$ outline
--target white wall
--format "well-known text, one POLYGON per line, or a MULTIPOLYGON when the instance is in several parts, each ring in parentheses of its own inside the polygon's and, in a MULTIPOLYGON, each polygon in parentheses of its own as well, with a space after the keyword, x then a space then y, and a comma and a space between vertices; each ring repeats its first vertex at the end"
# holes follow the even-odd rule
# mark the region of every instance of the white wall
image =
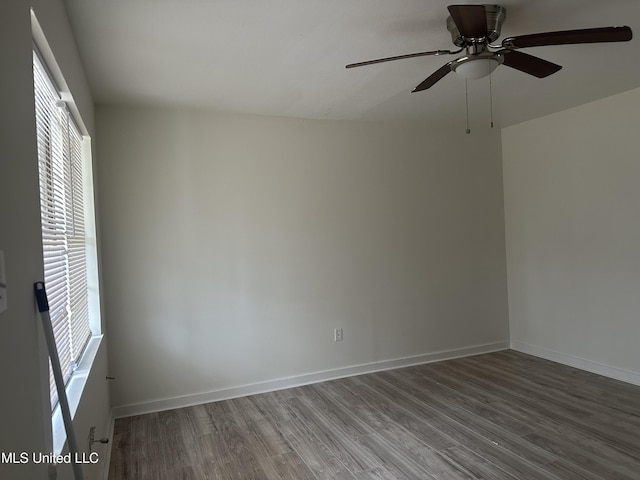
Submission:
MULTIPOLYGON (((34 452, 51 453, 51 434, 48 393, 47 356, 33 299, 33 283, 43 279, 33 88, 32 61, 32 39, 29 7, 33 5, 45 34, 62 69, 89 130, 93 136, 93 104, 62 4, 59 0, 3 0, 0 5, 0 105, 0 249, 5 252, 8 310, 0 315, 0 377, 2 381, 2 394, 0 398, 0 452, 34 452)), ((80 405, 76 417, 76 427, 79 439, 84 440, 90 424, 105 432, 108 415, 107 386, 99 380, 106 370, 106 353, 103 345, 87 388, 87 396, 80 405)), ((46 465, 13 465, 0 463, 0 478, 33 480, 46 477, 46 465)), ((95 478, 96 472, 87 470, 88 478, 95 478)))
POLYGON ((640 220, 640 144, 638 140, 640 121, 640 88, 619 95, 505 129, 502 133, 505 193, 505 207, 509 293, 509 309, 512 345, 525 351, 640 384, 640 220))
POLYGON ((193 111, 99 106, 97 113, 105 297, 110 341, 110 371, 118 378, 111 387, 114 407, 185 396, 184 404, 195 394, 361 364, 508 341, 502 191, 499 132, 469 135, 461 131, 438 131, 424 125, 334 122, 218 114, 193 111), (344 342, 333 342, 333 328, 344 327, 344 342))

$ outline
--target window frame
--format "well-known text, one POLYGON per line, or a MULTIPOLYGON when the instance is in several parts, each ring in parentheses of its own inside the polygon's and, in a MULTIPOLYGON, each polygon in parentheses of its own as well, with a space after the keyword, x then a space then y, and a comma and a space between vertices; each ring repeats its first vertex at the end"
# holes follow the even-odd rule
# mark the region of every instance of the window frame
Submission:
MULTIPOLYGON (((89 326, 91 333, 65 389, 73 419, 79 405, 92 368, 103 340, 102 329, 96 225, 96 217, 94 201, 92 148, 91 139, 87 128, 57 62, 32 8, 31 13, 31 21, 33 40, 33 51, 38 57, 55 89, 68 112, 69 121, 74 123, 80 135, 79 152, 84 172, 81 189, 84 203, 85 240, 89 326)), ((51 412, 52 437, 51 444, 52 452, 56 454, 61 453, 66 441, 66 433, 59 404, 51 412)), ((43 377, 43 395, 46 383, 43 377)), ((43 396, 49 399, 49 394, 43 396)))

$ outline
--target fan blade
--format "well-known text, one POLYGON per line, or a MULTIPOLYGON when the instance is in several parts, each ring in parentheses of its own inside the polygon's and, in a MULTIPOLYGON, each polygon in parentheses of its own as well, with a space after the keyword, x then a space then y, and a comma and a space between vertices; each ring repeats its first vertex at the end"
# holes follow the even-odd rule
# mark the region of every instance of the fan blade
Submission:
POLYGON ((502 55, 504 59, 503 64, 510 67, 539 78, 543 78, 555 73, 561 69, 561 66, 540 58, 520 52, 511 50, 503 50, 497 53, 502 55))
POLYGON ((437 50, 433 51, 428 51, 415 53, 389 57, 366 61, 354 63, 346 65, 346 68, 351 68, 375 64, 391 61, 403 59, 419 57, 426 56, 434 56, 450 54, 460 53, 460 50, 453 52, 449 50, 437 50))
POLYGON ((550 32, 526 35, 505 38, 501 45, 506 48, 521 48, 556 45, 588 43, 615 42, 630 41, 633 35, 631 28, 627 26, 620 27, 608 27, 574 30, 550 32))
POLYGON ((448 10, 458 30, 463 37, 470 38, 482 38, 487 36, 487 23, 485 7, 482 5, 449 5, 448 10))
POLYGON ((444 77, 451 72, 451 64, 454 62, 449 62, 436 71, 417 86, 411 93, 422 91, 428 89, 444 77))

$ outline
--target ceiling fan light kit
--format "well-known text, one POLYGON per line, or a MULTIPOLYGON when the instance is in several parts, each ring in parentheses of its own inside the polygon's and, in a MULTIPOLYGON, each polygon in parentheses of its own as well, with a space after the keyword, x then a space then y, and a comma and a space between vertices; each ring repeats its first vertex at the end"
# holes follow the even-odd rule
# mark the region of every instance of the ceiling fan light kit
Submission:
POLYGON ((467 56, 459 58, 452 62, 450 67, 452 71, 466 79, 478 79, 486 77, 494 71, 503 61, 503 57, 498 55, 489 54, 485 55, 467 56))
POLYGON ((448 5, 449 16, 446 21, 446 26, 452 37, 452 42, 460 49, 455 51, 445 50, 435 50, 383 58, 350 64, 345 67, 350 68, 415 57, 466 53, 441 67, 417 86, 412 92, 428 89, 452 71, 466 79, 478 79, 488 76, 501 64, 539 78, 543 78, 559 71, 562 67, 546 60, 517 51, 521 48, 586 43, 620 42, 631 40, 633 35, 629 26, 607 27, 540 33, 505 38, 499 46, 490 45, 500 36, 502 26, 506 18, 506 9, 498 5, 448 5))

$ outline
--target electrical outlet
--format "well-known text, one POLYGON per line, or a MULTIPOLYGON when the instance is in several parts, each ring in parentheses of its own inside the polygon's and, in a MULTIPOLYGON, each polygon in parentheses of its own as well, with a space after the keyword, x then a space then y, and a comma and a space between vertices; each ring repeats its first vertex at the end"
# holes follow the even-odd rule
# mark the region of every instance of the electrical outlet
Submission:
POLYGON ((88 451, 91 452, 93 443, 95 443, 95 431, 96 427, 95 426, 91 426, 89 431, 88 440, 88 451))
POLYGON ((334 329, 334 341, 339 342, 339 341, 343 341, 343 329, 341 328, 338 328, 334 329))
POLYGON ((109 439, 105 437, 96 440, 95 437, 95 433, 96 427, 92 426, 89 431, 88 440, 88 451, 93 454, 92 447, 94 443, 97 443, 105 444, 109 443, 109 439))

